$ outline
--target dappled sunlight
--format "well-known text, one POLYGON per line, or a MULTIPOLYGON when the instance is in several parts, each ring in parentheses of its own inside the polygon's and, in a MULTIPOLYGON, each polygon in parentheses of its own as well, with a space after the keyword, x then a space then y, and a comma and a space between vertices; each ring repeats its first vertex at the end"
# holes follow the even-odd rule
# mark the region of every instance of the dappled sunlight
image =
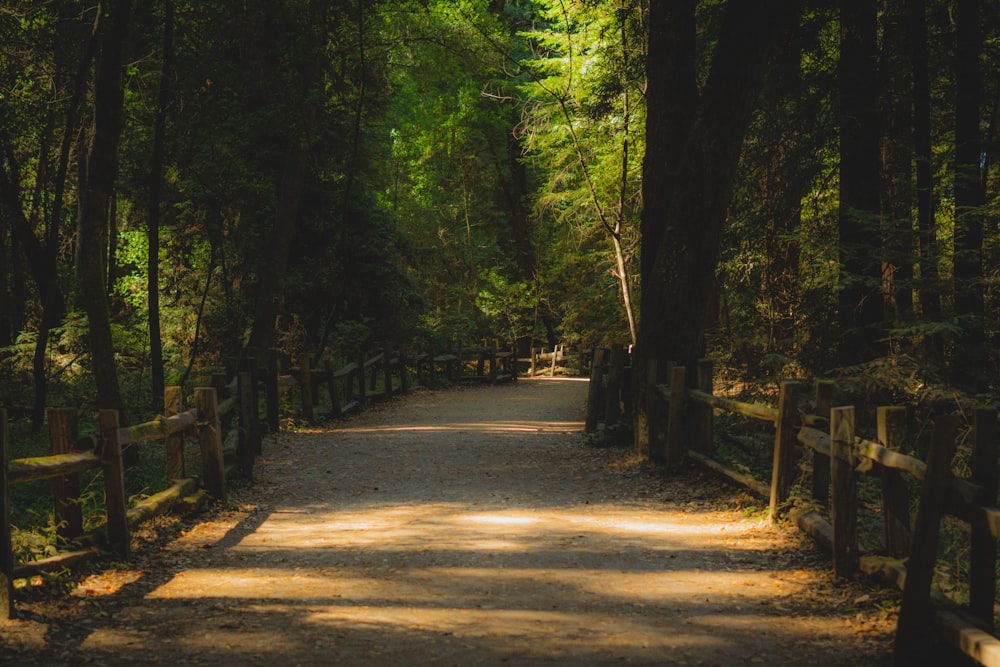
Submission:
POLYGON ((625 512, 613 505, 577 505, 530 510, 469 511, 468 505, 448 503, 414 503, 376 507, 364 510, 342 511, 316 508, 308 512, 286 512, 278 510, 254 533, 243 538, 235 550, 259 551, 274 549, 323 549, 342 550, 363 547, 385 550, 486 551, 493 549, 523 552, 561 550, 572 540, 574 549, 585 552, 598 547, 587 546, 585 537, 608 544, 654 552, 680 549, 694 551, 724 548, 730 550, 755 550, 767 546, 759 539, 760 525, 754 521, 715 523, 696 513, 672 511, 625 512), (759 538, 754 540, 742 539, 752 533, 759 538))

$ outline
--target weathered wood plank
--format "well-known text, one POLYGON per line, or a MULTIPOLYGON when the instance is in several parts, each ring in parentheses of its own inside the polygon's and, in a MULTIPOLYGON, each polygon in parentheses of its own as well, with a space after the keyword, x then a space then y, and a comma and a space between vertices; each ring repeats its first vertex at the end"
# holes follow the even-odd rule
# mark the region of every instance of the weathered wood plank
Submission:
POLYGON ((951 462, 956 449, 957 418, 951 415, 943 415, 936 418, 931 446, 928 454, 927 471, 921 490, 919 506, 913 534, 912 548, 907 563, 907 574, 898 621, 893 655, 895 664, 900 665, 918 664, 927 653, 929 638, 926 631, 931 621, 931 586, 936 559, 940 524, 943 513, 943 502, 948 480, 951 476, 951 462))
POLYGON ((50 456, 15 459, 8 462, 8 484, 17 484, 25 482, 46 479, 73 474, 100 467, 102 461, 92 452, 76 452, 54 456, 50 456))
POLYGON ((875 462, 886 468, 898 470, 909 473, 919 480, 923 479, 926 472, 926 464, 920 460, 885 447, 878 443, 865 440, 856 440, 855 445, 857 455, 875 462))
MULTIPOLYGON (((79 474, 54 477, 52 482, 57 532, 62 539, 73 539, 83 534, 83 520, 81 504, 77 500, 80 495, 79 474)), ((49 429, 50 449, 51 455, 61 455, 73 452, 73 446, 79 437, 78 428, 78 411, 74 409, 48 409, 45 414, 49 429)))
POLYGON ((675 366, 670 372, 671 398, 669 402, 669 417, 666 440, 664 450, 665 454, 664 463, 668 471, 676 471, 682 464, 688 449, 688 432, 687 415, 685 409, 686 389, 686 368, 682 366, 675 366))
POLYGON ((747 403, 711 394, 695 389, 687 389, 689 399, 706 404, 718 409, 738 414, 763 421, 776 422, 779 416, 778 408, 755 404, 747 403))
MULTIPOLYGON (((879 470, 882 483, 882 502, 886 549, 891 556, 902 557, 909 553, 912 536, 912 529, 910 513, 910 492, 901 471, 884 465, 879 470)), ((902 406, 879 406, 877 410, 877 438, 891 454, 898 454, 905 442, 907 417, 906 408, 902 406)))
POLYGON ((118 440, 122 447, 146 441, 163 439, 172 434, 192 429, 196 423, 196 414, 193 409, 173 416, 167 417, 160 416, 150 421, 135 425, 119 428, 118 440))
POLYGON ((101 410, 98 415, 99 429, 104 440, 102 459, 106 506, 108 541, 111 548, 124 558, 128 558, 130 551, 130 533, 126 517, 127 499, 125 495, 124 468, 121 445, 117 438, 121 431, 119 424, 119 416, 117 410, 101 410))
POLYGON ((831 476, 832 480, 831 517, 834 537, 833 560, 835 573, 839 577, 848 577, 857 569, 858 559, 855 453, 852 445, 855 441, 855 410, 853 406, 835 408, 831 410, 831 476))
POLYGON ((167 513, 183 498, 194 493, 198 487, 197 479, 192 478, 185 478, 177 481, 166 489, 145 499, 132 508, 128 510, 126 514, 129 527, 133 529, 140 524, 153 518, 167 513))
POLYGON ((832 552, 834 547, 833 526, 816 511, 809 511, 799 514, 796 518, 796 523, 799 528, 813 539, 815 543, 828 551, 832 552))
POLYGON ((198 431, 204 481, 206 487, 213 496, 220 500, 225 500, 226 494, 226 478, 222 448, 222 434, 217 412, 217 401, 215 389, 200 387, 195 389, 195 404, 200 423, 200 427, 198 431))
POLYGON ((13 579, 24 579, 38 575, 45 572, 58 572, 64 569, 69 569, 84 562, 94 559, 100 554, 100 550, 95 547, 57 554, 53 556, 23 564, 13 568, 13 579))
POLYGON ((806 426, 802 426, 797 435, 798 441, 806 447, 827 457, 830 456, 831 439, 828 434, 811 427, 806 426))
MULTIPOLYGON (((173 480, 184 478, 184 436, 179 433, 173 433, 165 439, 165 471, 167 479, 173 480)), ((164 388, 164 408, 165 414, 168 418, 183 411, 183 397, 181 389, 178 385, 164 388)))
POLYGON ((779 508, 787 501, 796 467, 794 463, 795 445, 794 423, 797 418, 797 404, 799 385, 795 382, 786 381, 781 383, 778 402, 778 417, 775 421, 776 429, 774 443, 769 505, 769 514, 772 522, 777 522, 779 508))

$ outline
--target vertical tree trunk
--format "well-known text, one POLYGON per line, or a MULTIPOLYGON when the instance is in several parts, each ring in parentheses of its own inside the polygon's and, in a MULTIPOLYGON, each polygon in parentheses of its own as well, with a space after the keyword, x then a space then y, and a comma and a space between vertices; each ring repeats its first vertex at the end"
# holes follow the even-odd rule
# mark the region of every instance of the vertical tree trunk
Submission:
POLYGON ((106 251, 105 244, 110 200, 117 174, 117 153, 123 122, 123 92, 122 69, 124 47, 128 33, 131 4, 130 0, 107 0, 100 5, 99 52, 95 83, 93 132, 86 160, 85 178, 81 185, 77 221, 76 269, 80 292, 79 301, 88 318, 90 331, 91 366, 101 407, 116 410, 124 415, 111 332, 110 312, 106 292, 104 259, 106 251))
MULTIPOLYGON (((940 278, 938 266, 939 253, 937 237, 932 180, 932 152, 930 96, 926 12, 924 0, 910 0, 911 54, 913 77, 913 141, 915 157, 917 218, 919 246, 919 263, 920 269, 919 300, 922 318, 929 322, 939 322, 942 316, 940 294, 940 278)), ((940 364, 944 359, 943 342, 940 333, 928 338, 925 347, 931 360, 940 364)))
POLYGON ((908 25, 908 0, 882 0, 882 46, 879 71, 882 77, 882 101, 881 105, 882 133, 881 155, 882 173, 882 205, 884 261, 883 270, 885 285, 885 317, 888 326, 898 326, 913 319, 912 287, 914 259, 912 207, 913 203, 912 176, 912 74, 909 59, 911 34, 908 25))
POLYGON ((982 152, 980 126, 981 81, 979 67, 981 40, 979 25, 979 5, 977 0, 957 0, 956 34, 955 177, 955 228, 954 253, 955 313, 961 323, 963 335, 956 345, 954 372, 954 381, 973 390, 979 389, 983 383, 980 368, 984 357, 983 228, 982 208, 984 201, 981 171, 981 156, 982 152))
MULTIPOLYGON (((645 299, 641 325, 645 331, 641 342, 655 359, 673 360, 693 370, 703 349, 703 328, 717 263, 723 227, 744 137, 772 56, 797 23, 800 6, 790 0, 726 3, 709 76, 697 108, 697 113, 678 160, 668 160, 672 173, 667 205, 657 200, 664 195, 648 188, 644 189, 645 201, 644 221, 659 227, 660 237, 653 265, 644 286, 645 299), (663 217, 646 220, 649 214, 663 217)), ((646 161, 644 177, 658 178, 649 172, 662 154, 646 161)))
POLYGON ((155 119, 149 190, 147 281, 148 307, 148 327, 150 351, 152 401, 154 410, 158 412, 162 409, 165 386, 159 300, 159 236, 165 142, 166 119, 170 100, 174 61, 173 40, 174 18, 174 0, 164 0, 164 17, 162 55, 163 60, 157 110, 155 119))
POLYGON ((849 365, 869 361, 882 355, 884 351, 880 343, 883 315, 879 209, 879 159, 878 92, 876 46, 876 9, 873 0, 841 0, 840 104, 840 205, 838 218, 840 277, 838 290, 839 324, 841 331, 840 364, 849 365))

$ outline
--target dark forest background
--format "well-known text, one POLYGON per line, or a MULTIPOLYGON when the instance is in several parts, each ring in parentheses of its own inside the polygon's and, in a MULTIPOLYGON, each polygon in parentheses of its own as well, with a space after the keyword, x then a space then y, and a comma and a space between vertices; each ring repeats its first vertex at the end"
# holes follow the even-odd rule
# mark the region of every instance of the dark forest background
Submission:
POLYGON ((0 404, 20 408, 39 425, 45 405, 120 407, 139 413, 158 410, 164 384, 192 383, 244 347, 316 356, 349 354, 357 340, 496 337, 575 346, 637 341, 639 354, 684 362, 710 355, 730 379, 768 383, 790 378, 834 377, 863 400, 957 407, 996 402, 998 356, 1000 5, 972 0, 900 0, 824 2, 448 1, 315 0, 34 2, 7 0, 0 13, 0 404))

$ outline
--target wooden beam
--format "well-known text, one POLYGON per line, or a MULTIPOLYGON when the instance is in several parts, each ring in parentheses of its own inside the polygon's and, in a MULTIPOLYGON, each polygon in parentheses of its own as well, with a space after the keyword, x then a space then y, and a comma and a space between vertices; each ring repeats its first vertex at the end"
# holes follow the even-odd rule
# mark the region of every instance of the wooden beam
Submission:
POLYGON ((94 452, 76 452, 62 455, 15 459, 8 462, 8 484, 17 484, 30 481, 46 479, 73 474, 100 467, 102 461, 94 452))
POLYGON ((689 389, 687 392, 689 399, 703 403, 724 411, 738 414, 763 421, 776 422, 779 416, 778 408, 748 403, 713 395, 696 389, 689 389))

